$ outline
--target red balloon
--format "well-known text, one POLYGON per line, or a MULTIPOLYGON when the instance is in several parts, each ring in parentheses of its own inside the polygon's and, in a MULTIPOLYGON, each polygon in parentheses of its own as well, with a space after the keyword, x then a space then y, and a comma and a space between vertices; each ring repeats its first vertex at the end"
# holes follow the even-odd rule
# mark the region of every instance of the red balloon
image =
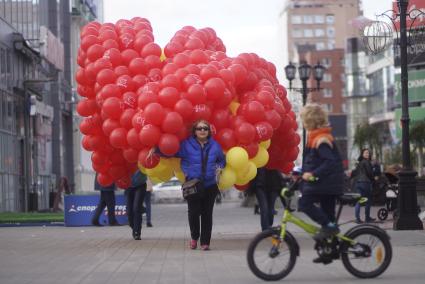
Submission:
POLYGON ((108 84, 104 86, 103 87, 101 91, 103 99, 106 99, 112 97, 117 97, 117 98, 121 97, 122 92, 121 91, 119 87, 115 84, 108 84))
POLYGON ((167 133, 163 133, 165 134, 162 134, 158 144, 159 149, 162 153, 166 155, 171 156, 178 152, 180 146, 178 137, 175 135, 167 133))
POLYGON ((164 54, 165 54, 167 58, 171 58, 175 55, 178 54, 183 51, 184 48, 180 43, 173 41, 167 44, 164 49, 164 54))
POLYGON ((92 166, 93 170, 97 172, 98 173, 108 174, 106 173, 108 172, 110 167, 110 163, 109 162, 105 164, 100 164, 92 163, 92 166))
POLYGON ((171 74, 175 74, 175 72, 180 68, 174 63, 170 62, 170 63, 165 64, 163 68, 162 69, 163 76, 166 77, 166 76, 171 74))
POLYGON ((158 103, 150 103, 145 107, 144 111, 144 115, 147 121, 147 122, 151 123, 155 125, 161 125, 166 113, 163 107, 158 103))
POLYGON ((200 69, 200 76, 203 81, 205 82, 212 78, 218 78, 220 77, 219 72, 217 68, 211 64, 210 64, 200 69))
POLYGON ((228 69, 233 72, 235 79, 235 84, 237 85, 243 82, 245 79, 247 75, 247 71, 245 67, 243 65, 239 64, 233 64, 229 66, 228 69))
POLYGON ((109 59, 113 67, 115 67, 120 65, 123 63, 123 59, 122 58, 121 53, 118 48, 110 48, 105 51, 102 58, 109 59))
POLYGON ((139 137, 139 132, 134 128, 132 128, 128 131, 127 136, 127 142, 129 146, 135 149, 139 150, 143 148, 143 144, 140 142, 139 137))
POLYGON ((254 142, 247 145, 242 144, 241 147, 242 147, 247 151, 249 158, 250 159, 251 159, 256 156, 257 152, 258 152, 259 146, 257 143, 254 142))
POLYGON ((230 119, 230 114, 228 110, 219 109, 214 112, 213 113, 211 119, 211 123, 218 129, 229 127, 230 119))
POLYGON ((106 153, 104 152, 98 151, 94 151, 91 156, 91 160, 94 164, 103 165, 107 163, 108 162, 108 158, 106 153))
POLYGON ((231 116, 230 119, 230 124, 233 129, 237 129, 242 123, 246 122, 245 118, 242 116, 239 115, 235 116, 231 116))
POLYGON ((94 44, 87 49, 87 58, 91 61, 93 62, 102 57, 105 51, 105 49, 102 45, 98 44, 94 44))
POLYGON ((100 172, 97 176, 97 180, 100 185, 104 187, 110 186, 113 182, 113 181, 112 177, 107 174, 101 173, 100 172))
POLYGON ((77 108, 76 109, 79 115, 80 114, 82 116, 87 117, 92 115, 96 113, 98 109, 96 101, 93 99, 83 99, 77 104, 77 108))
POLYGON ((209 106, 204 104, 198 104, 194 106, 193 110, 192 119, 193 121, 200 120, 205 120, 209 121, 211 116, 211 110, 209 106))
POLYGON ((131 185, 131 178, 128 176, 124 176, 122 177, 116 181, 116 184, 118 188, 126 189, 130 187, 131 185))
POLYGON ((129 129, 133 127, 132 124, 132 120, 135 114, 136 114, 136 110, 130 108, 125 110, 124 111, 120 117, 120 121, 121 126, 127 129, 129 129))
MULTIPOLYGON (((153 68, 148 73, 148 77, 151 82, 156 82, 161 80, 162 78, 162 73, 160 69, 158 68, 153 68)), ((151 68, 153 67, 149 67, 151 68)))
POLYGON ((123 149, 127 147, 128 147, 127 141, 126 136, 127 138, 127 130, 124 128, 115 128, 111 133, 109 137, 110 144, 114 147, 123 149))
POLYGON ((138 131, 140 131, 142 127, 146 125, 148 123, 143 112, 141 111, 140 111, 134 115, 132 121, 132 126, 138 131))
POLYGON ((186 90, 190 89, 188 88, 195 84, 202 84, 202 80, 199 75, 193 74, 189 74, 185 76, 182 81, 182 85, 185 90, 186 90))
POLYGON ((123 155, 127 162, 134 163, 138 161, 138 153, 140 152, 132 148, 128 148, 128 149, 123 150, 123 155))
POLYGON ((200 49, 204 49, 205 47, 204 43, 198 38, 191 38, 185 43, 184 48, 190 50, 200 49))
POLYGON ((93 151, 94 149, 92 148, 91 141, 91 136, 90 136, 86 135, 88 136, 83 136, 82 141, 81 143, 83 148, 87 151, 93 151))
POLYGON ((280 125, 282 120, 280 116, 277 111, 273 109, 274 110, 269 110, 265 112, 265 116, 268 123, 269 122, 273 129, 273 130, 278 129, 280 125))
POLYGON ((237 140, 235 136, 234 131, 228 128, 225 128, 221 130, 216 134, 215 138, 224 150, 227 150, 237 145, 237 140))
POLYGON ((179 92, 176 88, 172 87, 164 87, 158 94, 158 100, 161 105, 165 107, 171 108, 175 108, 174 107, 176 103, 180 98, 179 92))
POLYGON ((139 35, 141 36, 136 36, 135 41, 134 39, 133 47, 136 51, 141 52, 144 47, 148 44, 152 42, 152 38, 147 35, 139 35))
POLYGON ((262 104, 256 101, 252 101, 247 103, 245 108, 244 111, 244 115, 247 121, 253 123, 260 122, 258 121, 263 121, 265 118, 265 110, 262 104))
POLYGON ((77 72, 76 73, 75 78, 78 84, 82 85, 86 85, 88 82, 86 80, 85 69, 83 68, 78 68, 77 72))
POLYGON ((135 58, 139 57, 139 55, 135 50, 131 49, 127 49, 123 51, 122 50, 121 55, 122 59, 124 64, 127 65, 135 58))
POLYGON ((111 166, 108 171, 108 173, 111 177, 112 179, 117 180, 125 176, 127 172, 125 167, 124 167, 121 165, 111 165, 111 166))
POLYGON ((192 84, 188 89, 186 93, 182 93, 182 97, 190 101, 191 101, 192 104, 201 104, 205 103, 207 98, 206 91, 203 85, 199 84, 192 84))
POLYGON ((160 57, 162 53, 161 47, 157 44, 152 42, 147 44, 143 47, 143 48, 140 54, 141 54, 142 57, 146 57, 150 55, 154 55, 160 57))
POLYGON ((228 69, 222 69, 218 71, 220 76, 227 85, 233 85, 235 82, 235 76, 233 72, 228 69))
POLYGON ((183 120, 180 114, 176 112, 170 112, 168 113, 167 113, 162 123, 162 131, 166 133, 176 134, 182 127, 184 127, 183 120))
POLYGON ((223 93, 221 97, 216 100, 215 99, 214 106, 217 108, 227 108, 229 104, 230 104, 233 99, 233 95, 230 90, 226 88, 223 93))
POLYGON ((255 127, 251 124, 247 122, 243 122, 238 128, 237 126, 235 133, 239 143, 244 144, 249 144, 253 142, 255 138, 256 131, 255 127))
POLYGON ((122 34, 121 34, 118 41, 119 41, 120 49, 124 50, 125 49, 133 49, 134 39, 135 39, 134 35, 133 35, 129 33, 124 33, 122 34))
POLYGON ((132 79, 133 78, 128 75, 121 75, 116 79, 116 83, 123 93, 126 92, 130 91, 134 91, 136 86, 132 79))
POLYGON ((137 105, 137 95, 133 92, 125 92, 122 97, 122 101, 125 109, 130 109, 128 108, 135 109, 137 105))
POLYGON ((138 88, 142 86, 143 86, 149 82, 149 78, 147 76, 140 74, 133 76, 133 81, 136 85, 136 88, 138 88))
POLYGON ((102 107, 102 111, 110 118, 114 119, 118 121, 124 109, 124 107, 120 99, 119 99, 115 97, 113 97, 106 99, 103 103, 102 107))
POLYGON ((145 168, 149 169, 153 168, 157 166, 160 160, 160 158, 156 153, 155 155, 154 151, 149 148, 143 148, 139 153, 138 158, 138 162, 145 168))
POLYGON ((91 35, 86 35, 88 36, 84 36, 81 40, 80 48, 84 51, 87 51, 88 48, 93 45, 96 44, 100 43, 99 38, 98 40, 97 36, 91 35))
POLYGON ((274 107, 275 100, 274 99, 273 94, 267 91, 261 91, 256 94, 256 100, 265 106, 266 108, 271 109, 274 107))
POLYGON ((249 187, 249 182, 248 184, 242 185, 237 185, 235 184, 234 186, 237 190, 242 192, 248 189, 249 187))
POLYGON ((258 137, 258 141, 265 141, 271 138, 273 134, 273 129, 269 122, 262 121, 255 124, 256 134, 257 139, 258 137))
POLYGON ((89 117, 83 119, 80 124, 80 129, 81 133, 85 135, 89 135, 100 134, 101 132, 100 130, 102 122, 101 118, 97 115, 89 117))
POLYGON ((181 87, 181 84, 179 79, 176 75, 172 74, 167 74, 169 75, 164 76, 161 82, 161 87, 172 87, 177 89, 178 91, 181 87))
POLYGON ((152 103, 157 103, 158 101, 158 95, 155 93, 151 91, 146 91, 140 92, 138 91, 139 96, 138 97, 138 107, 141 109, 143 109, 148 105, 152 103))
POLYGON ((144 145, 150 147, 157 145, 159 140, 161 136, 161 132, 160 128, 156 126, 151 124, 147 124, 140 130, 139 135, 139 139, 143 146, 144 145))
POLYGON ((101 32, 100 32, 98 37, 100 41, 104 42, 112 40, 116 41, 119 38, 114 30, 106 29, 101 32))
POLYGON ((114 71, 113 71, 110 69, 103 69, 98 73, 96 77, 96 81, 99 85, 104 86, 108 84, 115 83, 117 76, 114 71))
POLYGON ((110 135, 114 129, 118 128, 121 126, 119 122, 110 118, 108 118, 103 122, 102 127, 103 132, 106 136, 110 136, 110 135))
POLYGON ((208 57, 205 52, 199 49, 195 49, 197 50, 193 50, 190 54, 191 63, 196 64, 208 63, 208 57))
POLYGON ((112 151, 109 156, 109 158, 112 164, 117 165, 124 165, 126 164, 126 160, 124 158, 122 154, 122 150, 120 149, 112 149, 112 151))
POLYGON ((178 53, 180 54, 175 55, 172 61, 180 67, 184 67, 189 64, 190 64, 190 57, 187 55, 182 53, 178 53))
POLYGON ((218 78, 212 78, 207 80, 204 85, 205 89, 206 89, 207 95, 208 100, 215 100, 221 97, 223 94, 226 86, 222 79, 218 78))
POLYGON ((189 100, 185 99, 181 99, 175 103, 174 107, 174 111, 175 111, 181 115, 181 116, 184 120, 188 120, 191 118, 193 111, 193 106, 191 102, 189 100))

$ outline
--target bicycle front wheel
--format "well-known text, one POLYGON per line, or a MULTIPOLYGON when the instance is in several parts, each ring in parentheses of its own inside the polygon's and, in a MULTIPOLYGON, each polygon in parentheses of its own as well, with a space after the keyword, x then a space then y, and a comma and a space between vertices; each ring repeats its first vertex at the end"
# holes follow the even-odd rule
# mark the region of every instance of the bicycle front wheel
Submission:
POLYGON ((341 259, 346 269, 353 275, 360 278, 373 278, 378 276, 386 270, 390 264, 392 257, 392 247, 388 237, 385 233, 372 227, 365 227, 363 228, 359 228, 353 231, 346 236, 356 241, 356 244, 352 245, 346 242, 343 243, 341 247, 341 259))
POLYGON ((247 259, 250 270, 259 278, 268 281, 274 281, 282 279, 290 273, 296 262, 297 251, 296 253, 297 244, 293 239, 286 236, 284 240, 280 240, 279 230, 275 229, 270 229, 257 234, 248 247, 247 255, 247 259))

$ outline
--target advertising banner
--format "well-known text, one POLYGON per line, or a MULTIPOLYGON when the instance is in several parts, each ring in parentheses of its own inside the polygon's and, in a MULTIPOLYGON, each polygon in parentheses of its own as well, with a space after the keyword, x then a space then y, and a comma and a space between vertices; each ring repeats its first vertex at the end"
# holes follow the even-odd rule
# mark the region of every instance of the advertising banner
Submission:
MULTIPOLYGON (((91 226, 91 219, 93 215, 99 200, 100 195, 65 195, 64 200, 64 218, 65 226, 91 226)), ((128 223, 126 211, 126 205, 125 196, 122 194, 116 194, 116 201, 115 212, 116 220, 121 224, 126 224, 128 223)), ((105 208, 101 215, 99 219, 99 223, 103 225, 108 225, 107 212, 107 208, 105 208)))

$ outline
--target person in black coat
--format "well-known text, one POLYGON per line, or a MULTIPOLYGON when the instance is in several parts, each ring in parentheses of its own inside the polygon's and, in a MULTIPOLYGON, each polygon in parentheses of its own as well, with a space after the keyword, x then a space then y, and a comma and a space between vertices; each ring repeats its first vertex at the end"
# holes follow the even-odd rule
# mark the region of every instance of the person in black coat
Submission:
MULTIPOLYGON (((339 229, 335 223, 335 216, 336 198, 343 193, 344 174, 343 163, 333 137, 331 133, 331 129, 328 125, 328 119, 327 114, 318 104, 312 104, 304 107, 301 116, 304 127, 307 131, 307 141, 305 149, 302 169, 303 171, 301 188, 302 196, 299 200, 299 210, 302 211, 313 220, 321 225, 321 229, 314 237, 315 241, 320 241, 335 234, 339 233, 339 229), (320 203, 320 207, 314 204, 320 203)), ((314 260, 316 262, 324 262, 319 258, 314 260)))
POLYGON ((274 215, 274 209, 275 201, 280 191, 283 187, 283 178, 280 172, 276 170, 267 169, 263 167, 258 169, 256 177, 251 181, 250 186, 250 191, 254 192, 256 196, 258 203, 261 223, 261 227, 263 231, 269 228, 273 225, 274 215))
POLYGON ((110 226, 118 226, 120 225, 117 221, 115 217, 115 193, 116 187, 114 183, 108 186, 103 186, 98 183, 97 178, 97 173, 95 179, 95 190, 100 192, 100 197, 99 202, 93 214, 91 223, 95 226, 102 226, 99 222, 99 218, 101 214, 105 207, 108 209, 107 216, 108 214, 108 221, 110 226))
POLYGON ((131 183, 130 188, 126 189, 125 193, 127 204, 127 214, 129 225, 132 229, 132 235, 135 240, 141 240, 142 213, 142 204, 146 193, 147 183, 147 177, 138 169, 133 175, 131 179, 131 183))
MULTIPOLYGON (((370 216, 370 210, 372 199, 372 184, 374 180, 374 175, 372 166, 371 161, 371 157, 369 149, 362 149, 358 161, 359 162, 357 166, 358 173, 356 179, 355 186, 355 190, 360 193, 362 197, 366 197, 368 199, 365 205, 365 222, 372 222, 376 220, 370 216)), ((356 223, 361 223, 363 222, 360 217, 360 204, 356 203, 355 210, 356 223)))

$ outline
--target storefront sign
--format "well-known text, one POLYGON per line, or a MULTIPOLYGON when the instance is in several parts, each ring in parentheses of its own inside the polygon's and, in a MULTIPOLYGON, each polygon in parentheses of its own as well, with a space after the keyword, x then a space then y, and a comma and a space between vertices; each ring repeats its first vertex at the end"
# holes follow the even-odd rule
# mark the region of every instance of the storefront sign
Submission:
MULTIPOLYGON (((408 72, 408 91, 409 103, 416 102, 425 102, 425 70, 412 70, 408 72)), ((396 73, 395 78, 395 101, 401 105, 401 79, 400 81, 401 75, 396 73)))

